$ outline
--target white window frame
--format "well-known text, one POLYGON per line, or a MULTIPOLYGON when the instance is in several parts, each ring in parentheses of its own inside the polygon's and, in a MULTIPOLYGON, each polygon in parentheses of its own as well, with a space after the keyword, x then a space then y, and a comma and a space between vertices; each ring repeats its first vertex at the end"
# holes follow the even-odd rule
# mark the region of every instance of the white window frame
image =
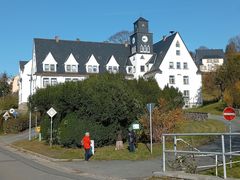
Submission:
POLYGON ((58 78, 51 78, 51 86, 56 85, 58 84, 57 79, 58 78))
POLYGON ((184 85, 188 85, 189 83, 189 76, 183 76, 183 83, 184 85))
POLYGON ((179 62, 176 63, 176 68, 179 69, 181 69, 181 63, 179 62))
POLYGON ((180 56, 181 52, 180 54, 180 50, 176 50, 176 55, 179 56, 180 56))
POLYGON ((174 75, 170 75, 169 78, 169 84, 175 84, 175 76, 174 75))
POLYGON ((174 69, 174 63, 173 62, 169 62, 169 69, 174 69))
POLYGON ((50 85, 50 83, 49 78, 43 78, 43 87, 46 87, 50 85))
POLYGON ((98 73, 99 71, 99 66, 97 65, 87 65, 87 72, 90 73, 98 73))
POLYGON ((189 63, 185 62, 183 64, 183 69, 188 69, 188 64, 189 63))
POLYGON ((44 71, 47 72, 56 72, 56 64, 44 64, 44 71))

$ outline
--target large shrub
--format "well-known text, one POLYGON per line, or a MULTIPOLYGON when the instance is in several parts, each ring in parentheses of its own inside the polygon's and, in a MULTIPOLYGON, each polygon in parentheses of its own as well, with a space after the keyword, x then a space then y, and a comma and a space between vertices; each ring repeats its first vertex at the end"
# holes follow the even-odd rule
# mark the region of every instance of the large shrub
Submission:
POLYGON ((81 144, 81 140, 86 132, 90 132, 91 137, 94 141, 95 142, 95 146, 97 147, 105 145, 112 144, 116 139, 115 140, 114 124, 108 125, 110 126, 105 127, 101 124, 88 119, 78 117, 77 114, 73 113, 68 115, 62 120, 62 121, 59 127, 58 134, 58 138, 61 144, 68 147, 76 146, 80 146, 81 144))
MULTIPOLYGON (((142 79, 138 81, 134 80, 130 81, 126 80, 124 76, 120 74, 103 74, 101 75, 94 75, 83 81, 77 82, 69 82, 53 86, 38 90, 31 98, 32 107, 37 107, 39 110, 42 116, 46 115, 46 112, 50 107, 54 107, 58 113, 54 118, 54 137, 55 142, 68 146, 78 146, 80 141, 86 130, 90 131, 92 137, 96 142, 96 146, 101 146, 115 143, 116 132, 120 130, 126 131, 131 123, 139 118, 143 114, 146 101, 156 102, 156 99, 160 93, 160 89, 155 81, 148 82, 142 79)), ((49 121, 45 120, 41 124, 41 130, 45 139, 49 140, 49 121)))
POLYGON ((16 119, 13 117, 12 116, 5 121, 6 120, 2 120, 3 126, 3 132, 6 133, 17 133, 25 130, 29 128, 29 119, 28 114, 20 114, 16 119))

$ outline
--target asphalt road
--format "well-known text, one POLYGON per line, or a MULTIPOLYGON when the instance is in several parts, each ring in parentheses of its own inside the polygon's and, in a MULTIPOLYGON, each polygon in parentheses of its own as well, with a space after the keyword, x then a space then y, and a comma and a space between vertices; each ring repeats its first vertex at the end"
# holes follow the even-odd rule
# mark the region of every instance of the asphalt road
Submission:
POLYGON ((31 156, 27 158, 15 152, 13 152, 9 150, 4 147, 4 144, 0 144, 0 179, 3 180, 57 180, 90 180, 95 179, 97 178, 92 178, 71 173, 64 169, 60 167, 56 167, 56 164, 49 162, 44 162, 35 157, 31 157, 31 156))

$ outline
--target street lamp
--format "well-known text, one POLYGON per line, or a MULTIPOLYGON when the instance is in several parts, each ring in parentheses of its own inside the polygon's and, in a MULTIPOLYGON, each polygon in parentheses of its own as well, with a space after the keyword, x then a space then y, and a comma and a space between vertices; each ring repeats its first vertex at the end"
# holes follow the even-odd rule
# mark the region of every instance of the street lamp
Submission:
POLYGON ((30 76, 30 80, 29 78, 30 84, 30 88, 29 103, 29 141, 31 141, 31 125, 32 127, 31 122, 32 118, 31 107, 31 103, 32 89, 32 74, 31 74, 27 76, 30 76))
POLYGON ((38 111, 37 107, 34 107, 35 115, 35 136, 37 136, 37 132, 36 134, 37 128, 37 111, 38 111))

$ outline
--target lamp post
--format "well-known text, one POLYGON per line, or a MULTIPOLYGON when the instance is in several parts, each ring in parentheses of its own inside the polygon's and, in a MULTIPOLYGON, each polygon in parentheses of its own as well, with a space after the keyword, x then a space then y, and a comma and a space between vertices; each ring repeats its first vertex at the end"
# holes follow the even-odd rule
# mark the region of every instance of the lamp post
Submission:
POLYGON ((32 74, 28 75, 30 76, 30 80, 29 78, 30 84, 30 88, 29 103, 29 141, 31 141, 31 128, 32 124, 31 126, 32 115, 31 110, 32 106, 31 108, 31 103, 32 89, 32 74))
POLYGON ((35 137, 37 137, 37 132, 36 134, 37 128, 37 111, 38 111, 37 107, 34 107, 35 115, 35 137))

